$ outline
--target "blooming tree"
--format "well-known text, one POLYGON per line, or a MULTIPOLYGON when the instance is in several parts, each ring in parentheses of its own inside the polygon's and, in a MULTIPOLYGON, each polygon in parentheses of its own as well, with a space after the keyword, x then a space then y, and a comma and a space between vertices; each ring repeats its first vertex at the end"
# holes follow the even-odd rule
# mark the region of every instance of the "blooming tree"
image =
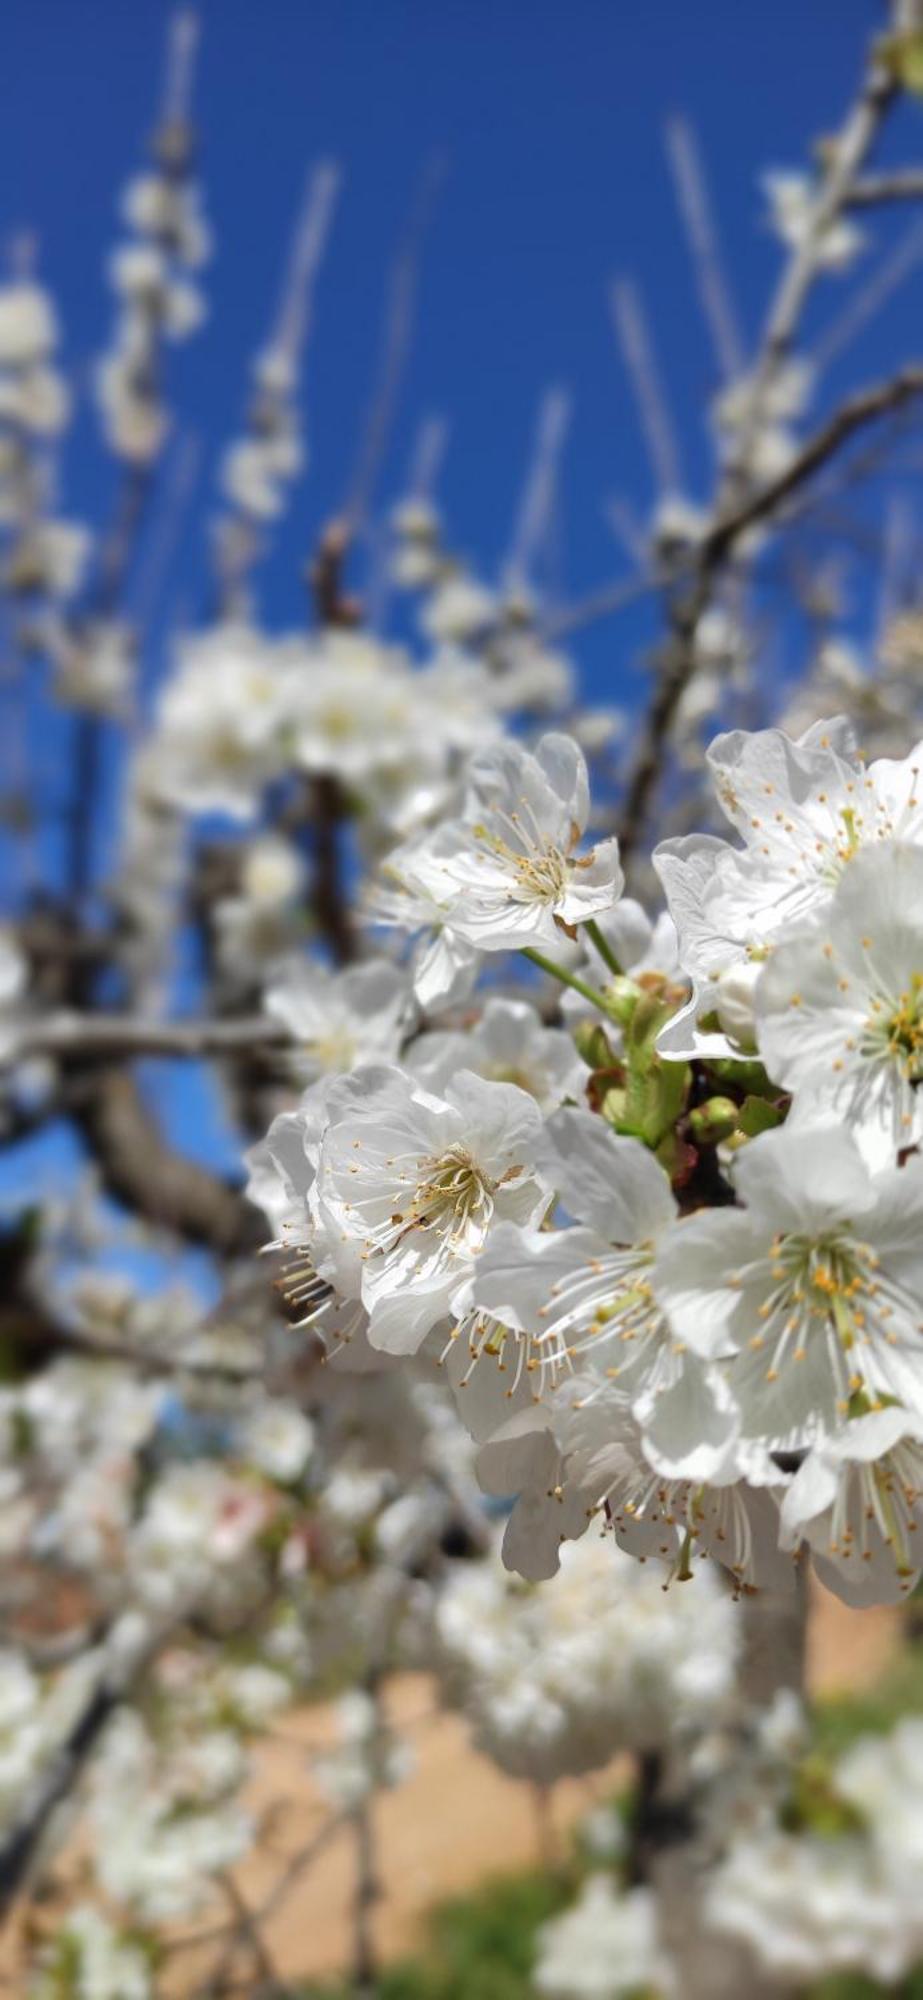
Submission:
MULTIPOLYGON (((265 1992, 281 1991, 232 1869, 256 1833, 244 1796, 249 1744, 289 1702, 336 1686, 339 1742, 315 1760, 315 1783, 356 1844, 355 1985, 374 1991, 374 1797, 409 1768, 385 1698, 396 1666, 424 1666, 499 1767, 540 1789, 630 1751, 640 1762, 640 1802, 622 1874, 598 1872, 541 1940, 535 1990, 553 1996, 740 1992, 771 1993, 840 1966, 897 1978, 923 1951, 908 1854, 893 1829, 910 1815, 907 1724, 884 1757, 856 1749, 811 1801, 797 1710, 807 1569, 853 1605, 901 1601, 923 1572, 923 719, 920 605, 891 598, 867 666, 825 613, 820 642, 776 697, 763 668, 771 567, 889 425, 888 476, 923 382, 919 361, 834 403, 802 336, 808 297, 867 253, 877 210, 921 194, 918 170, 873 171, 878 135, 919 96, 923 26, 915 0, 901 0, 868 53, 858 96, 814 169, 766 179, 783 272, 752 353, 738 336, 693 133, 677 124, 669 145, 720 369, 712 494, 697 504, 665 482, 629 575, 582 605, 555 607, 539 584, 567 415, 559 395, 545 398, 509 570, 492 585, 454 555, 434 496, 440 438, 426 430, 406 495, 377 521, 376 476, 405 329, 395 308, 358 479, 342 512, 316 533, 306 629, 279 634, 259 605, 259 565, 306 462, 301 390, 313 301, 339 180, 330 162, 310 174, 279 313, 254 364, 247 416, 220 464, 208 619, 172 640, 165 679, 150 693, 127 596, 169 453, 173 345, 198 334, 210 238, 191 122, 195 22, 176 21, 151 161, 122 202, 127 235, 111 262, 117 324, 94 381, 102 432, 119 474, 114 520, 95 536, 60 513, 57 445, 70 413, 55 310, 24 249, 0 294, 0 552, 10 655, 10 746, 35 708, 66 713, 70 791, 64 838, 49 861, 8 777, 11 914, 0 945, 0 1134, 13 1164, 2 1240, 4 1649, 0 1655, 0 1876, 7 1905, 51 1869, 81 1808, 94 1893, 41 1936, 30 1978, 47 2000, 132 2000, 156 1991, 168 1926, 225 1898, 213 1992, 248 1948, 265 1992), (664 620, 639 712, 585 707, 563 637, 645 594, 664 620), (167 1061, 222 1098, 234 1156, 217 1172, 177 1144, 151 1079, 167 1061), (37 1201, 18 1147, 65 1130, 80 1160, 65 1194, 37 1201), (758 1686, 744 1661, 756 1628, 773 1657, 758 1686)), ((665 419, 638 293, 620 283, 614 314, 656 463, 665 419)), ((866 315, 892 283, 881 275, 852 305, 866 315)))

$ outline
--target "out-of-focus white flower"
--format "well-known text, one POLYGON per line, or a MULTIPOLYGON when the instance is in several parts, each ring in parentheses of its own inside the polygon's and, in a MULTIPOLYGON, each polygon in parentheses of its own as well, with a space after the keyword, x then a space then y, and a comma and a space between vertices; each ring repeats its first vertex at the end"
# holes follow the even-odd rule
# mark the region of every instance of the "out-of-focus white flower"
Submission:
POLYGON ((310 1419, 294 1404, 283 1399, 264 1397, 247 1412, 238 1431, 238 1448, 243 1458, 271 1478, 287 1483, 297 1480, 304 1471, 314 1447, 314 1430, 310 1419))
POLYGON ((264 639, 248 627, 238 623, 219 626, 184 642, 178 653, 177 668, 161 699, 156 730, 149 746, 153 778, 163 799, 188 811, 222 811, 239 818, 249 818, 255 811, 264 786, 284 765, 283 733, 289 716, 286 679, 264 639))
POLYGON ((462 573, 444 575, 425 600, 421 613, 421 624, 427 636, 436 643, 465 644, 484 636, 495 623, 498 613, 498 604, 493 594, 473 578, 462 573))
POLYGON ((820 192, 808 174, 797 171, 775 170, 762 175, 763 186, 769 205, 771 226, 780 239, 792 249, 799 250, 810 241, 817 266, 836 271, 847 270, 865 243, 862 233, 852 222, 840 215, 819 228, 820 192))
POLYGON ((52 303, 47 293, 33 281, 23 279, 0 287, 0 368, 20 369, 32 367, 49 357, 58 344, 58 332, 52 303))
POLYGON ((791 1834, 772 1827, 750 1835, 740 1833, 708 1883, 703 1913, 711 1929, 744 1939, 762 1965, 778 1976, 799 1982, 821 1978, 837 1971, 866 1971, 890 1983, 905 1971, 919 1949, 919 1933, 910 1932, 899 1900, 879 1871, 872 1869, 864 1841, 791 1834))
POLYGON ((392 962, 376 958, 334 973, 319 965, 293 965, 265 994, 266 1011, 285 1026, 292 1038, 292 1048, 285 1053, 295 1073, 306 1083, 325 1072, 346 1073, 364 1063, 396 1061, 409 1024, 412 1003, 406 976, 392 962))
POLYGON ((334 1748, 313 1760, 315 1781, 331 1804, 346 1812, 355 1812, 375 1790, 394 1787, 407 1777, 412 1762, 408 1746, 393 1734, 373 1697, 358 1689, 342 1697, 335 1707, 339 1742, 334 1748))
POLYGON ((153 1485, 140 1519, 129 1538, 129 1557, 133 1582, 142 1600, 163 1608, 203 1599, 214 1586, 220 1586, 224 1572, 234 1575, 250 1555, 268 1516, 267 1496, 213 1461, 202 1459, 168 1466, 153 1485))
POLYGON ((240 1858, 253 1836, 250 1821, 227 1793, 239 1783, 244 1769, 235 1739, 225 1731, 160 1749, 136 1712, 122 1708, 111 1722, 91 1775, 90 1820, 98 1876, 103 1889, 143 1919, 156 1923, 194 1914, 212 1893, 213 1878, 240 1858))
POLYGON ((215 1687, 221 1707, 231 1709, 235 1721, 249 1729, 260 1729, 292 1701, 291 1683, 284 1674, 260 1662, 251 1662, 242 1665, 229 1664, 222 1666, 216 1678, 215 1687))
POLYGON ((40 1684, 24 1656, 12 1650, 0 1651, 0 1818, 5 1820, 18 1803, 28 1784, 39 1768, 46 1749, 41 1713, 41 1693, 40 1684))
POLYGON ((659 1939, 657 1904, 654 1894, 644 1887, 620 1892, 607 1874, 594 1874, 587 1879, 575 1904, 561 1915, 542 1926, 538 1934, 538 1958, 532 1981, 533 1991, 549 2000, 632 2000, 641 1993, 653 2000, 672 2000, 680 1991, 675 1971, 659 1939))
POLYGON ((561 1573, 552 1588, 530 1587, 506 1574, 499 1561, 460 1566, 450 1577, 435 1610, 439 1669, 447 1690, 471 1724, 475 1744, 510 1775, 545 1783, 601 1767, 621 1749, 660 1746, 719 1712, 732 1686, 737 1644, 735 1608, 709 1571, 703 1571, 694 1591, 663 1590, 661 1572, 643 1567, 614 1547, 609 1537, 593 1536, 563 1549, 561 1573))
POLYGON ((8 1059, 15 1053, 19 1023, 22 1017, 28 972, 26 964, 15 938, 10 932, 0 929, 0 1060, 8 1059))
POLYGON ((38 1969, 29 1989, 29 2000, 153 2000, 152 1962, 145 1948, 117 1929, 101 1912, 88 1905, 79 1905, 69 1912, 40 1956, 38 1969))
POLYGON ((409 1071, 438 1095, 460 1069, 466 1068, 490 1080, 515 1084, 531 1094, 545 1113, 554 1110, 568 1097, 581 1098, 588 1071, 568 1034, 559 1029, 546 1028, 536 1010, 528 1002, 499 998, 489 998, 479 1019, 463 1030, 426 1033, 415 1039, 404 1056, 409 1071))

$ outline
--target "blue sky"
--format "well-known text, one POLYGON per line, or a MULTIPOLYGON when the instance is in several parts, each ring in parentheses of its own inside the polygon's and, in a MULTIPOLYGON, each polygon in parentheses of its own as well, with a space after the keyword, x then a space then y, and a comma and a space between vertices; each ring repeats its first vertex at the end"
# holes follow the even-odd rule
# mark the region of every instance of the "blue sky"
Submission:
MULTIPOLYGON (((453 541, 489 575, 506 552, 541 392, 556 382, 571 389, 575 406, 561 489, 566 592, 573 598, 616 575, 625 562, 603 517, 607 496, 626 495, 643 516, 654 498, 650 475, 606 310, 606 281, 624 271, 642 284, 691 494, 705 490, 709 462, 703 413, 717 380, 664 158, 664 118, 679 110, 694 120, 712 185, 739 318, 752 342, 780 257, 763 221, 757 176, 766 165, 801 165, 809 138, 836 125, 881 13, 863 0, 779 0, 773 8, 722 0, 354 0, 204 0, 196 106, 202 137, 202 172, 218 253, 206 276, 212 317, 204 333, 173 356, 171 399, 199 461, 198 486, 161 592, 155 648, 177 618, 201 618, 207 603, 206 519, 216 456, 241 416, 249 361, 266 334, 307 165, 327 155, 341 162, 345 182, 319 292, 306 384, 311 463, 261 583, 263 612, 278 627, 302 617, 300 566, 320 524, 343 499, 373 375, 387 275, 427 157, 445 152, 447 170, 424 260, 412 357, 378 499, 397 496, 420 420, 439 411, 452 427, 439 493, 453 541)), ((142 161, 158 95, 168 7, 153 0, 7 0, 0 88, 0 239, 31 227, 66 330, 66 357, 84 391, 113 317, 103 266, 117 235, 116 195, 142 161)), ((830 390, 874 377, 917 348, 923 281, 918 272, 841 363, 830 390)), ((593 699, 639 688, 630 666, 649 611, 587 631, 577 649, 593 699)), ((104 519, 113 488, 85 402, 66 451, 64 511, 104 519)), ((906 109, 888 143, 890 157, 919 156, 923 110, 906 109)), ((842 280, 825 285, 815 326, 841 309, 842 280)), ((207 1114, 185 1118, 211 1152, 207 1114)), ((907 216, 886 221, 884 243, 908 226, 907 216)))
MULTIPOLYGON (((452 424, 441 492, 455 541, 485 567, 503 558, 540 395, 551 382, 569 386, 575 406, 562 486, 567 591, 576 595, 613 574, 622 560, 602 514, 607 495, 626 494, 643 513, 652 498, 649 472, 605 307, 606 280, 620 270, 637 276, 645 295, 692 491, 708 477, 703 411, 716 379, 663 153, 663 119, 677 109, 694 119, 714 188, 740 319, 752 339, 779 255, 764 225, 756 177, 766 164, 800 163, 810 135, 830 129, 843 109, 880 10, 859 0, 785 0, 770 10, 730 0, 567 0, 205 0, 197 105, 202 133, 202 170, 218 248, 207 278, 213 318, 202 336, 175 354, 172 381, 182 429, 199 447, 199 488, 164 590, 165 612, 201 613, 207 578, 202 521, 216 454, 241 413, 248 360, 264 336, 307 163, 330 154, 343 163, 344 189, 320 289, 306 391, 312 463, 265 579, 264 608, 274 623, 300 616, 299 560, 319 522, 343 496, 372 376, 387 272, 426 158, 440 148, 448 167, 424 262, 413 354, 380 497, 397 492, 420 418, 439 410, 452 424)), ((167 7, 147 0, 12 0, 6 11, 0 137, 0 229, 33 225, 64 316, 69 357, 84 382, 110 322, 103 261, 116 233, 115 192, 139 161, 158 90, 167 7)), ((914 345, 923 289, 919 275, 845 360, 849 379, 864 379, 914 345)), ((97 514, 110 489, 87 416, 68 450, 68 501, 97 514)), ((620 683, 636 622, 590 632, 581 649, 595 692, 620 683)), ((911 157, 920 133, 909 111, 894 148, 911 157)), ((829 281, 821 310, 838 310, 842 280, 829 281)))

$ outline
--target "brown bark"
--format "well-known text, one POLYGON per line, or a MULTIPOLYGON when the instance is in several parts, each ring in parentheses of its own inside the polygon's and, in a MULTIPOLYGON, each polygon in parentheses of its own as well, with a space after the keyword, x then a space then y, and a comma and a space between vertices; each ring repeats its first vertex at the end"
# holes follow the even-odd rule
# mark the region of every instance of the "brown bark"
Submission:
POLYGON ((107 1192, 150 1223, 167 1228, 190 1241, 227 1255, 255 1250, 266 1237, 262 1218, 237 1189, 173 1149, 163 1136, 142 1095, 137 1080, 128 1070, 103 1065, 81 1073, 68 1092, 74 1118, 98 1165, 107 1192))

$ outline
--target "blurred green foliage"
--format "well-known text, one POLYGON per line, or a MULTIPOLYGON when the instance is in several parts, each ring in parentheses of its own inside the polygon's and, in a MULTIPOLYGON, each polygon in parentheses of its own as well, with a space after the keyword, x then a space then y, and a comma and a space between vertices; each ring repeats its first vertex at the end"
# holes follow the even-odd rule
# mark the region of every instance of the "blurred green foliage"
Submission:
MULTIPOLYGON (((571 1903, 587 1864, 575 1853, 556 1871, 499 1877, 468 1895, 435 1907, 428 1920, 426 1941, 418 1957, 394 1964, 381 1972, 377 2000, 530 2000, 536 1934, 541 1924, 571 1903)), ((905 1646, 892 1667, 872 1689, 856 1696, 838 1695, 816 1703, 812 1712, 814 1746, 820 1757, 836 1757, 862 1734, 888 1732, 903 1715, 923 1712, 923 1635, 905 1646)), ((837 1975, 809 1989, 803 2000, 878 2000, 887 1993, 891 2000, 923 2000, 923 1966, 898 1985, 884 1989, 862 1976, 837 1975)), ((349 1982, 304 1987, 302 2000, 352 2000, 349 1982)))

